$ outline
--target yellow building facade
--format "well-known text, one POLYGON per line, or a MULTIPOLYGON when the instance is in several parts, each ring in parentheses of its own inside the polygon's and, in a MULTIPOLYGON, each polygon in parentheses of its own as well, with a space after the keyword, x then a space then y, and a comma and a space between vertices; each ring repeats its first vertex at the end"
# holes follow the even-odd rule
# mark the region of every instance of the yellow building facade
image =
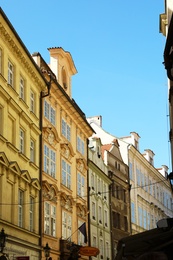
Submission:
POLYGON ((42 76, 41 72, 36 65, 31 56, 6 16, 1 8, 0 11, 0 229, 3 229, 8 236, 4 252, 10 259, 17 259, 17 257, 28 257, 33 260, 40 259, 41 252, 40 241, 40 214, 39 210, 40 204, 40 169, 39 165, 40 161, 40 137, 41 133, 40 128, 40 94, 46 87, 46 82, 42 76))
POLYGON ((87 161, 88 137, 92 135, 93 130, 88 123, 84 114, 80 109, 72 98, 71 83, 71 77, 77 73, 71 54, 62 48, 49 48, 50 58, 49 67, 38 52, 33 54, 33 58, 41 69, 50 86, 49 90, 45 92, 42 101, 42 113, 43 117, 42 132, 42 213, 42 244, 44 247, 47 243, 50 248, 50 256, 53 260, 58 259, 68 259, 70 255, 71 241, 78 245, 87 245, 84 241, 84 237, 78 229, 85 222, 88 229, 88 195, 87 186, 88 188, 87 177, 88 170, 87 161))

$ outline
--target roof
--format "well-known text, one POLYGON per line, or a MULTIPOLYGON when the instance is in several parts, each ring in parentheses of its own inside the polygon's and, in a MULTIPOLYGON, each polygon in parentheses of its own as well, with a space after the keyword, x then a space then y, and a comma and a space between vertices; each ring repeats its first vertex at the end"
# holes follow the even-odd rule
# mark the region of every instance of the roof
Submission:
POLYGON ((172 259, 173 237, 173 229, 172 224, 170 228, 170 226, 166 228, 165 227, 157 228, 133 235, 121 239, 118 243, 117 250, 118 252, 116 257, 115 260, 125 259, 130 260, 135 259, 146 252, 162 251, 166 253, 168 257, 168 259, 172 259))

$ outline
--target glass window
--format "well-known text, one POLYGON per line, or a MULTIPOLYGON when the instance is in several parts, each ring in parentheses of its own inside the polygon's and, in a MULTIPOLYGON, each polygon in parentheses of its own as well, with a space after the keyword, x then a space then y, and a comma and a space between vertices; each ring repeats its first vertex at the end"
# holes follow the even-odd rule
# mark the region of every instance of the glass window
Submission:
POLYGON ((21 99, 25 100, 25 82, 23 78, 21 76, 20 80, 19 93, 19 95, 21 99))
POLYGON ((19 148, 20 152, 24 154, 25 150, 25 131, 24 133, 23 129, 20 128, 19 138, 20 138, 19 148))
POLYGON ((55 127, 55 110, 52 106, 51 108, 51 104, 49 104, 45 99, 44 104, 44 115, 55 127))
POLYGON ((69 142, 71 139, 71 131, 70 124, 69 126, 63 118, 62 121, 62 134, 65 138, 66 136, 66 138, 69 142))
POLYGON ((31 162, 35 162, 35 144, 34 140, 31 139, 30 142, 30 160, 31 162))
POLYGON ((13 64, 9 61, 8 62, 8 84, 12 86, 13 88, 14 86, 14 68, 13 64))
POLYGON ((81 173, 78 173, 77 176, 77 194, 81 197, 85 196, 84 195, 85 180, 84 176, 81 175, 81 173))
POLYGON ((62 211, 62 237, 63 239, 67 239, 71 241, 72 229, 72 219, 71 215, 64 211, 62 211))
POLYGON ((24 208, 23 210, 24 198, 24 192, 21 190, 19 190, 18 195, 18 223, 19 227, 23 227, 23 212, 24 208))
POLYGON ((66 186, 67 188, 71 189, 71 167, 66 161, 62 160, 62 184, 66 186))
POLYGON ((44 233, 55 237, 56 235, 56 208, 55 206, 50 204, 47 202, 45 202, 44 207, 45 207, 44 210, 44 233))
POLYGON ((54 151, 50 149, 47 145, 44 145, 44 171, 48 174, 54 178, 56 177, 56 155, 54 151))
POLYGON ((135 223, 135 205, 132 201, 131 203, 131 219, 132 223, 135 223))
POLYGON ((30 231, 33 231, 34 229, 34 198, 30 196, 30 208, 29 212, 30 226, 30 231))
POLYGON ((35 94, 31 89, 30 96, 30 111, 34 113, 35 113, 35 94))
POLYGON ((83 156, 84 154, 84 142, 78 135, 77 137, 77 149, 83 156))

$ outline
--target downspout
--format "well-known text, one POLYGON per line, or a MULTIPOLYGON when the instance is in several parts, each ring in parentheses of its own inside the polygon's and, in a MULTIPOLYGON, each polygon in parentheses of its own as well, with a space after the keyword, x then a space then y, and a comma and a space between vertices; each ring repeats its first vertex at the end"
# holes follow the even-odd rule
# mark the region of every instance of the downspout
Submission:
MULTIPOLYGON (((47 94, 44 94, 42 91, 40 94, 40 132, 41 130, 40 139, 40 144, 39 155, 39 159, 40 173, 39 171, 40 185, 41 187, 39 199, 40 200, 39 207, 39 222, 40 240, 40 246, 42 250, 42 234, 44 233, 42 232, 43 214, 43 209, 42 192, 42 164, 43 160, 42 156, 43 156, 42 152, 43 144, 42 138, 43 122, 43 98, 50 95, 50 91, 53 78, 51 74, 46 71, 46 72, 50 77, 49 83, 48 81, 47 83, 47 87, 48 91, 47 94)), ((41 258, 39 259, 42 259, 42 251, 41 252, 41 258)), ((42 73, 45 73, 45 71, 42 71, 42 73)))
POLYGON ((39 158, 39 162, 40 170, 39 175, 41 190, 40 188, 39 199, 40 203, 39 204, 39 223, 40 239, 41 255, 40 259, 42 259, 42 215, 43 217, 42 210, 42 124, 43 126, 42 119, 43 119, 42 112, 42 91, 40 94, 40 130, 41 132, 40 137, 40 141, 39 158))

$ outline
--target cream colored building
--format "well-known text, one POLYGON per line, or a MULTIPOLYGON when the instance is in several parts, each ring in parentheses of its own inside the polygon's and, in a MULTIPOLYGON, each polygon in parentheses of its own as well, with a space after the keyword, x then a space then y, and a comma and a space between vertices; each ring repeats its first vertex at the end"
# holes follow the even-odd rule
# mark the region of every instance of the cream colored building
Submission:
POLYGON ((40 71, 34 62, 31 56, 1 8, 0 9, 0 229, 3 228, 8 237, 4 253, 11 259, 16 259, 17 256, 29 257, 33 260, 39 260, 42 248, 40 246, 40 215, 39 211, 40 199, 40 175, 39 164, 40 160, 39 156, 40 138, 40 94, 46 87, 46 83, 40 71))
POLYGON ((88 137, 92 135, 93 130, 87 122, 84 114, 76 104, 72 97, 72 90, 71 77, 77 73, 71 54, 62 48, 48 48, 50 55, 50 64, 48 66, 39 53, 33 54, 33 58, 41 69, 47 81, 50 82, 50 91, 44 93, 43 97, 42 110, 43 117, 42 132, 43 141, 42 146, 42 199, 43 203, 42 212, 42 245, 45 246, 47 242, 51 249, 50 254, 53 260, 62 259, 68 259, 70 252, 67 248, 68 245, 67 240, 73 242, 78 245, 87 245, 84 241, 84 237, 78 229, 85 222, 88 231, 88 190, 87 175, 88 171, 87 160, 88 137))
POLYGON ((112 260, 112 252, 111 233, 110 210, 111 210, 110 203, 110 186, 112 182, 108 175, 108 168, 104 161, 102 157, 101 146, 101 142, 99 138, 95 137, 91 137, 89 140, 88 165, 89 169, 88 173, 89 183, 89 212, 90 222, 89 226, 90 230, 90 245, 94 247, 99 248, 100 252, 98 256, 91 258, 94 259, 107 259, 112 260))
POLYGON ((138 233, 147 230, 151 229, 156 228, 157 221, 163 218, 169 217, 173 217, 173 207, 172 190, 170 182, 167 178, 168 174, 168 167, 164 165, 161 168, 157 169, 154 166, 154 153, 150 149, 146 149, 143 154, 139 151, 140 143, 140 136, 135 132, 131 132, 130 135, 119 139, 120 149, 124 162, 128 163, 129 167, 129 172, 131 188, 131 212, 132 234, 138 233))
MULTIPOLYGON (((131 220, 132 234, 138 233, 146 230, 151 229, 156 227, 156 222, 161 219, 167 217, 173 217, 173 209, 172 188, 170 182, 167 177, 168 177, 168 167, 164 165, 161 168, 157 169, 154 166, 154 153, 150 149, 146 149, 143 154, 139 151, 140 143, 140 136, 135 132, 131 132, 129 136, 118 138, 119 147, 122 158, 125 164, 129 165, 129 174, 131 189, 130 193, 131 205, 131 220)), ((116 137, 103 130, 100 126, 102 122, 102 118, 100 116, 89 119, 90 124, 100 138, 103 144, 109 143, 116 137)))

